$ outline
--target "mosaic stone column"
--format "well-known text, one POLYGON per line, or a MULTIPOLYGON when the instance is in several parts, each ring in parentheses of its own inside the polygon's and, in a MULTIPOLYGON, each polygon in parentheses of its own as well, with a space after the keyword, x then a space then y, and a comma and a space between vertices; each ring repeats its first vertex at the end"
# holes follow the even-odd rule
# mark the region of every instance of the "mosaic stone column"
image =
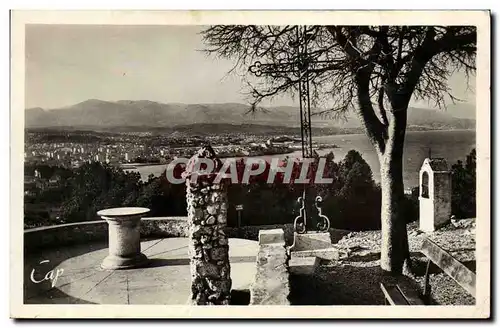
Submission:
POLYGON ((192 280, 191 299, 191 305, 229 305, 231 288, 228 238, 223 230, 227 225, 227 210, 228 206, 227 189, 224 183, 215 183, 216 172, 221 168, 222 164, 210 146, 204 146, 189 161, 184 174, 187 187, 187 202, 189 233, 189 250, 192 280), (214 163, 214 170, 210 173, 202 172, 206 158, 214 163))

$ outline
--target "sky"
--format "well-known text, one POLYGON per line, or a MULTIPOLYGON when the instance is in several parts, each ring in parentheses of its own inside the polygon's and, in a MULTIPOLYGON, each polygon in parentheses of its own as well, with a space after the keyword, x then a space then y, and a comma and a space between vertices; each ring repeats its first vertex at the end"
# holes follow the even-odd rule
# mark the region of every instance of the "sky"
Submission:
MULTIPOLYGON (((97 99, 109 101, 125 100, 148 100, 166 103, 220 103, 229 102, 246 103, 245 87, 238 76, 226 74, 233 66, 235 62, 209 57, 201 51, 205 47, 199 34, 203 27, 199 26, 134 26, 62 25, 26 25, 26 63, 25 108, 40 107, 48 109, 69 106, 90 99, 97 99)), ((449 82, 454 95, 470 103, 474 102, 474 94, 466 90, 464 75, 459 73, 451 77, 449 82)), ((293 100, 285 96, 274 100, 267 105, 277 106, 286 105, 297 106, 293 100)), ((412 103, 421 107, 433 108, 428 103, 412 103)), ((475 81, 470 81, 473 88, 475 81)))

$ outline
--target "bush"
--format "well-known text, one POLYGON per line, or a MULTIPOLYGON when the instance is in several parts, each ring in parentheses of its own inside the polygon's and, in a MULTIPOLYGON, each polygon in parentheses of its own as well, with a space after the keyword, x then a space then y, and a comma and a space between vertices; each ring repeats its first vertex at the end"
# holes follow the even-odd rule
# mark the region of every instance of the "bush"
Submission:
POLYGON ((174 184, 168 183, 164 173, 162 176, 155 178, 150 178, 142 187, 139 195, 137 199, 137 206, 146 207, 150 209, 149 216, 187 216, 186 192, 186 188, 185 184, 174 184))
POLYGON ((476 151, 474 148, 466 158, 466 162, 464 163, 459 160, 456 164, 452 165, 452 213, 458 218, 470 218, 476 216, 476 151))
POLYGON ((98 219, 97 212, 102 209, 113 207, 119 207, 136 204, 136 198, 130 195, 138 195, 141 187, 140 174, 131 172, 129 174, 121 169, 97 162, 85 164, 75 170, 73 174, 66 184, 67 196, 62 204, 62 217, 65 222, 74 222, 94 220, 98 219))
MULTIPOLYGON (((62 213, 60 222, 72 222, 93 220, 97 219, 97 211, 108 207, 137 206, 146 207, 151 210, 150 216, 187 216, 185 184, 172 184, 167 181, 165 173, 159 177, 149 177, 147 182, 141 183, 139 173, 125 173, 122 169, 99 163, 90 163, 65 173, 65 181, 56 192, 44 191, 40 197, 47 201, 47 207, 61 207, 62 213)), ((315 193, 323 197, 322 212, 330 219, 332 227, 353 230, 380 229, 380 188, 373 180, 371 168, 357 151, 351 150, 341 162, 335 163, 333 153, 326 156, 326 162, 323 178, 333 178, 332 183, 314 185, 315 193)), ((260 175, 252 177, 249 184, 228 184, 228 226, 237 226, 238 216, 235 206, 241 204, 245 207, 242 213, 242 225, 266 225, 292 223, 299 212, 298 198, 302 196, 304 185, 292 183, 300 175, 301 165, 299 161, 295 160, 291 182, 287 184, 282 182, 283 174, 278 174, 274 183, 267 183, 270 166, 260 175)), ((47 225, 56 222, 44 215, 30 215, 25 218, 25 224, 47 225)), ((243 174, 244 163, 242 159, 237 165, 239 179, 243 174)), ((178 167, 173 175, 178 177, 184 168, 178 167)), ((284 159, 283 165, 293 159, 284 159)), ((315 171, 311 170, 308 173, 310 178, 315 171)))
MULTIPOLYGON (((338 179, 337 184, 333 186, 332 203, 329 208, 336 207, 338 217, 331 217, 332 227, 358 231, 365 230, 380 229, 381 197, 381 191, 378 185, 374 182, 371 168, 357 151, 351 149, 339 166, 338 179)), ((335 214, 335 209, 330 210, 335 214)))
POLYGON ((403 214, 402 214, 406 219, 406 223, 410 223, 419 219, 419 187, 415 187, 411 189, 411 194, 404 197, 402 207, 403 214))
MULTIPOLYGON (((358 152, 353 150, 348 153, 343 161, 339 163, 334 163, 334 157, 332 153, 326 156, 326 163, 323 178, 333 178, 333 183, 313 185, 317 194, 323 197, 322 211, 330 220, 332 227, 353 230, 380 229, 380 188, 375 184, 370 167, 358 152)), ((250 185, 230 185, 228 193, 229 199, 228 224, 235 227, 237 223, 237 212, 234 207, 239 204, 245 205, 242 214, 242 225, 264 225, 292 223, 299 212, 299 205, 297 199, 302 196, 303 185, 290 183, 285 185, 279 181, 270 184, 266 183, 268 171, 263 172, 263 178, 256 177, 250 185)), ((291 181, 299 176, 301 166, 299 162, 294 168, 291 181)))

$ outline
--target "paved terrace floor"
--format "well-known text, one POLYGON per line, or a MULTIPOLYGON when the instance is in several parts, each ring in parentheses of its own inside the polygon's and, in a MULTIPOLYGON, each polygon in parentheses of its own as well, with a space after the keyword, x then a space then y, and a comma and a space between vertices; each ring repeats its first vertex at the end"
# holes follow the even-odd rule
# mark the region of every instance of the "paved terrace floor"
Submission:
MULTIPOLYGON (((143 241, 141 245, 142 252, 150 259, 150 264, 144 268, 110 271, 100 269, 100 263, 108 255, 108 246, 105 242, 43 250, 35 254, 25 255, 24 284, 24 299, 26 304, 154 304, 186 305, 190 296, 191 278, 188 251, 188 238, 166 238, 143 241), (53 285, 49 279, 36 284, 30 279, 34 268, 34 281, 41 281, 53 271, 53 277, 63 270, 53 285)), ((229 243, 232 285, 232 290, 248 290, 256 272, 256 256, 258 249, 258 242, 242 239, 229 239, 229 243)))

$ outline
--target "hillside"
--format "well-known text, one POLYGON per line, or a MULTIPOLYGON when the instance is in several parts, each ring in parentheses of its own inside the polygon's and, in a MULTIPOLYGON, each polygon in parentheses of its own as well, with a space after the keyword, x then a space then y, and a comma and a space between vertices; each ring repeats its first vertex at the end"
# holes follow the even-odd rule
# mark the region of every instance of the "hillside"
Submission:
MULTIPOLYGON (((332 229, 331 232, 335 247, 339 249, 340 259, 336 262, 323 261, 311 276, 302 279, 292 276, 294 287, 298 291, 293 294, 293 304, 302 305, 317 304, 330 305, 334 304, 353 305, 384 305, 384 298, 380 288, 380 282, 388 280, 387 273, 381 270, 380 265, 381 231, 369 231, 351 232, 344 230, 332 229)), ((416 292, 423 293, 425 281, 424 277, 427 261, 421 252, 423 238, 428 237, 473 271, 476 272, 475 235, 475 226, 469 227, 456 227, 450 224, 432 233, 427 234, 421 233, 418 228, 418 222, 413 222, 407 225, 412 271, 401 277, 402 281, 406 281, 406 286, 410 287, 416 292)), ((441 271, 431 267, 430 274, 431 305, 475 305, 475 299, 470 295, 449 276, 441 271)))
MULTIPOLYGON (((204 124, 249 125, 261 125, 288 127, 297 127, 300 121, 299 110, 295 107, 273 107, 251 112, 249 105, 234 103, 208 104, 167 104, 143 100, 138 101, 124 100, 114 102, 91 99, 71 106, 55 109, 30 108, 26 110, 25 121, 27 128, 59 127, 88 127, 97 129, 125 127, 130 128, 168 128, 186 125, 204 124)), ((452 117, 453 110, 451 107, 447 112, 418 108, 410 108, 408 118, 409 128, 430 129, 470 129, 475 127, 475 119, 452 117)), ((328 116, 312 115, 313 126, 319 128, 329 128, 356 129, 360 128, 360 122, 354 113, 348 113, 344 120, 335 120, 328 116)))

